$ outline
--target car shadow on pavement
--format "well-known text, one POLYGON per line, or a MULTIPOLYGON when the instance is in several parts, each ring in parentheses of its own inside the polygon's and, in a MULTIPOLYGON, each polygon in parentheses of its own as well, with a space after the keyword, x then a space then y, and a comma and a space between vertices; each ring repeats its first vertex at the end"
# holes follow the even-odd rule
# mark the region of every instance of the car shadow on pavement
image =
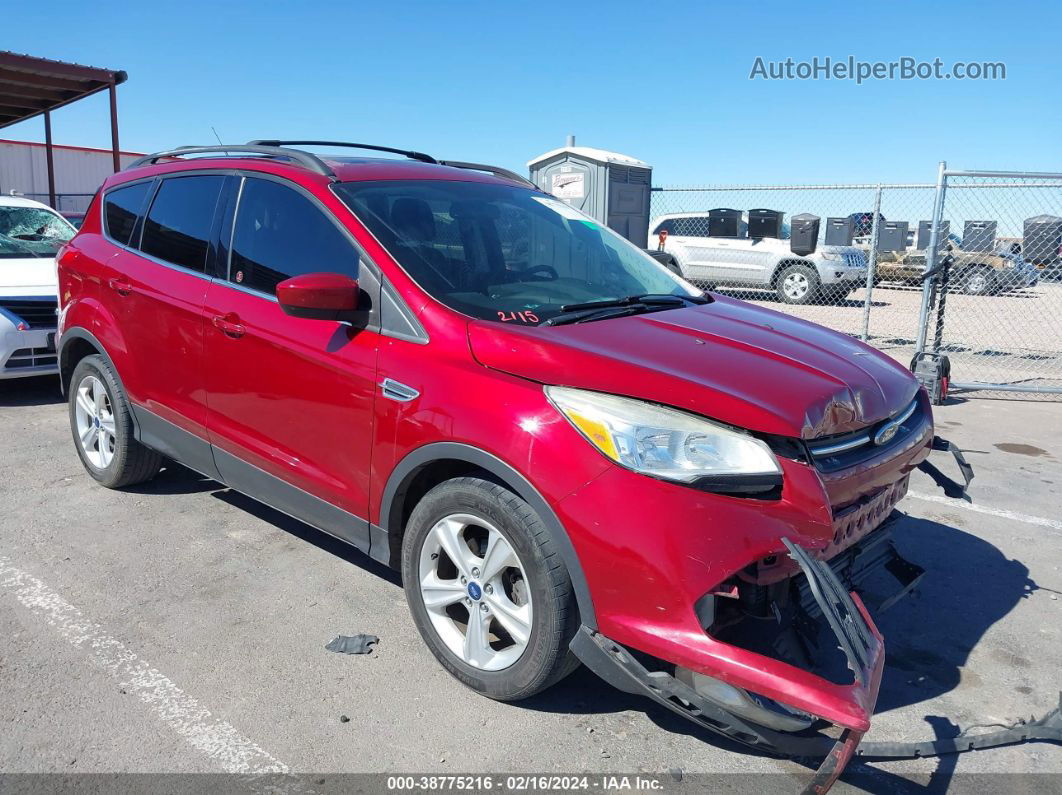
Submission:
POLYGON ((38 406, 65 403, 64 398, 60 391, 59 380, 56 375, 0 380, 0 407, 38 406))
POLYGON ((217 489, 212 496, 230 505, 246 512, 264 521, 349 563, 357 566, 401 588, 401 578, 398 572, 372 558, 346 543, 328 534, 238 492, 233 491, 213 481, 208 481, 217 489))
POLYGON ((132 493, 147 495, 164 496, 199 493, 225 487, 215 481, 171 460, 166 459, 163 468, 155 478, 142 484, 126 487, 122 490, 132 493))
MULTIPOLYGON (((874 619, 886 640, 886 664, 878 701, 877 713, 913 705, 959 688, 969 656, 987 631, 1038 588, 1022 561, 1009 559, 989 541, 953 526, 934 521, 906 516, 893 531, 901 554, 928 571, 914 596, 898 602, 892 609, 874 619)), ((1024 667, 1030 664, 1014 649, 1010 665, 1024 667)))

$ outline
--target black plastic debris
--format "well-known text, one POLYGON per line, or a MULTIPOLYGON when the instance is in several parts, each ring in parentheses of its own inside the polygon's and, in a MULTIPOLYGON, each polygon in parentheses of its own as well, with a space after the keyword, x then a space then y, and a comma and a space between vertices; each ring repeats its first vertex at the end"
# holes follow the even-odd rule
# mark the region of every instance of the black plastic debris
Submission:
POLYGON ((354 636, 347 636, 339 635, 336 637, 325 646, 326 650, 338 653, 349 654, 367 654, 371 652, 374 645, 378 643, 379 639, 376 635, 359 634, 354 636))

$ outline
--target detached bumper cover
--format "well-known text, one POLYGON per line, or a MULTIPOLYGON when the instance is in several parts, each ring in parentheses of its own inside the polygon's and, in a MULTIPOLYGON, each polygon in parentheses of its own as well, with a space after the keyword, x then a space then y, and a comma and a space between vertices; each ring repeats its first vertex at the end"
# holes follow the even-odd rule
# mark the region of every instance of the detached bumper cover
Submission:
MULTIPOLYGON (((864 732, 846 726, 839 739, 816 732, 787 733, 770 729, 737 716, 703 697, 692 688, 665 672, 648 670, 625 647, 584 626, 570 644, 581 661, 603 679, 622 691, 644 695, 706 728, 761 751, 787 756, 825 757, 810 786, 824 792, 836 779, 854 754, 864 732)), ((868 724, 876 703, 884 662, 884 643, 858 596, 847 592, 828 565, 813 558, 800 547, 783 538, 785 545, 805 576, 810 590, 846 657, 856 681, 849 687, 852 697, 862 707, 864 724, 868 724)), ((822 679, 824 687, 837 687, 822 679)))

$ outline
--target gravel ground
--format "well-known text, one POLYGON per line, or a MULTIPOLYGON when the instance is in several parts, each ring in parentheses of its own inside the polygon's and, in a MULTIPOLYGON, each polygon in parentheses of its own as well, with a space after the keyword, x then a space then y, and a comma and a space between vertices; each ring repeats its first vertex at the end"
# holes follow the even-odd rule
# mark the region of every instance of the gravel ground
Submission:
MULTIPOLYGON (((410 772, 676 773, 681 768, 687 792, 693 773, 772 773, 745 788, 795 791, 804 768, 793 762, 745 753, 645 700, 619 693, 583 669, 547 693, 520 704, 500 704, 477 696, 444 673, 417 637, 395 574, 307 527, 176 466, 145 487, 123 492, 103 490, 84 473, 74 452, 64 408, 52 379, 0 383, 0 457, 5 463, 0 495, 0 772, 37 772, 410 772), (381 642, 370 656, 345 656, 324 651, 332 636, 362 632, 377 634, 381 642)), ((973 508, 941 497, 928 479, 916 472, 898 540, 905 554, 931 572, 920 592, 880 618, 889 656, 877 715, 868 739, 901 741, 931 738, 934 726, 1007 721, 1047 710, 1058 701, 1062 593, 1062 424, 1055 404, 971 400, 938 410, 939 432, 968 449, 976 471, 973 508)), ((854 764, 844 778, 848 787, 879 791, 904 789, 911 780, 982 791, 987 785, 967 774, 1031 771, 1062 774, 1062 748, 1041 744, 972 753, 953 759, 854 764)), ((992 779, 991 790, 1007 789, 1008 779, 992 779)))

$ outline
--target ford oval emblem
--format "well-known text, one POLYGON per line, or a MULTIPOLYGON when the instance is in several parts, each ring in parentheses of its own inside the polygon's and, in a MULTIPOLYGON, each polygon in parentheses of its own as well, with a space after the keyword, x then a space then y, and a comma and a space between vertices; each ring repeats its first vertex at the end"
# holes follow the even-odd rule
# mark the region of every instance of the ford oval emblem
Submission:
POLYGON ((899 429, 899 423, 894 422, 885 425, 876 433, 873 439, 874 444, 878 446, 885 445, 895 437, 899 429))

